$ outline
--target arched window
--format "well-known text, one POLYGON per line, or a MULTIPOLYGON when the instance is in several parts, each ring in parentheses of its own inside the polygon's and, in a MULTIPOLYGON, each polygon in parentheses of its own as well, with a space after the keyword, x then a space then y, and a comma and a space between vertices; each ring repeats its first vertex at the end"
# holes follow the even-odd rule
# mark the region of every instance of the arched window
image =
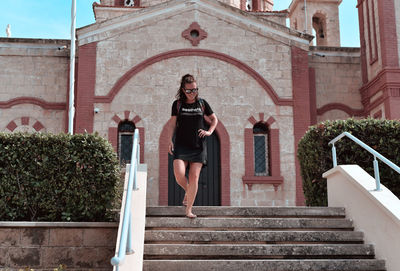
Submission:
POLYGON ((118 152, 120 163, 123 164, 130 163, 132 151, 133 141, 133 137, 135 129, 135 124, 131 121, 125 120, 127 121, 120 122, 118 126, 118 152))
POLYGON ((316 45, 319 46, 326 46, 327 35, 326 30, 326 19, 324 15, 318 13, 314 15, 312 19, 312 25, 315 31, 316 37, 316 45))
POLYGON ((269 176, 269 143, 268 128, 266 124, 261 122, 257 122, 253 127, 254 157, 254 176, 269 176))

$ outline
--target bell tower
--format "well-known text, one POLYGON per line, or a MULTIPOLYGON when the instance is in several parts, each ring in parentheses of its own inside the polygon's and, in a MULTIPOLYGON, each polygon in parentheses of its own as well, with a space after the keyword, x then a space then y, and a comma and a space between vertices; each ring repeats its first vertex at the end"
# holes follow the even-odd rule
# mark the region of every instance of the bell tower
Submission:
POLYGON ((313 45, 320 46, 328 46, 339 47, 340 45, 339 11, 339 6, 343 0, 333 0, 329 1, 323 0, 292 0, 289 9, 290 27, 301 32, 305 32, 308 34, 314 35, 313 45))

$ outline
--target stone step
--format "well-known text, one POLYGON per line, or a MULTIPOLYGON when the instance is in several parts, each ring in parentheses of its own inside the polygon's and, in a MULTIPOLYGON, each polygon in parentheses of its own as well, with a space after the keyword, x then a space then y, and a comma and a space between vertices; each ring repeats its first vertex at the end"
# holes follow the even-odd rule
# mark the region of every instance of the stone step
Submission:
POLYGON ((355 260, 351 259, 319 260, 316 259, 312 260, 300 259, 302 260, 207 260, 201 259, 203 260, 144 260, 143 271, 200 271, 244 271, 242 270, 251 271, 335 271, 385 271, 385 264, 384 260, 360 259, 355 260))
MULTIPOLYGON (((193 212, 198 215, 204 217, 213 216, 228 217, 226 216, 243 217, 251 216, 256 217, 322 217, 345 218, 345 208, 317 207, 239 207, 217 206, 193 206, 193 212)), ((163 206, 161 207, 147 207, 146 212, 147 216, 176 216, 180 217, 185 215, 185 207, 181 206, 163 206)))
POLYGON ((144 259, 241 259, 247 259, 264 258, 277 259, 286 258, 290 259, 319 258, 329 259, 336 258, 374 258, 374 250, 372 245, 337 244, 311 245, 287 245, 235 244, 214 244, 210 245, 198 244, 144 244, 144 259))
POLYGON ((146 229, 170 229, 174 228, 199 229, 209 228, 208 230, 246 229, 251 230, 260 230, 267 229, 271 230, 275 229, 308 230, 312 229, 317 230, 317 229, 322 230, 332 229, 341 230, 353 230, 353 224, 351 220, 345 219, 334 219, 312 218, 250 218, 208 218, 198 217, 195 219, 191 219, 183 217, 146 217, 146 229))
POLYGON ((175 231, 171 230, 167 231, 148 230, 145 234, 145 243, 165 243, 169 242, 174 244, 181 243, 229 243, 233 242, 238 243, 283 243, 285 244, 302 243, 363 243, 363 238, 364 236, 362 232, 344 231, 175 231))

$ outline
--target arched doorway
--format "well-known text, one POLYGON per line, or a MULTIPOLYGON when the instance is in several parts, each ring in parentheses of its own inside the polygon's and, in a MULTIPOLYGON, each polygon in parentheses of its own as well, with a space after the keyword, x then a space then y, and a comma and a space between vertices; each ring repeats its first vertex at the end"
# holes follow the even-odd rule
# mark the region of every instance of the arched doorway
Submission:
MULTIPOLYGON (((207 166, 202 168, 200 176, 197 196, 194 205, 199 206, 221 206, 221 172, 220 149, 220 141, 215 132, 211 136, 206 138, 207 144, 207 158, 208 156, 207 166)), ((168 155, 168 206, 181 206, 184 195, 184 191, 176 182, 173 172, 173 159, 172 155, 168 155)))

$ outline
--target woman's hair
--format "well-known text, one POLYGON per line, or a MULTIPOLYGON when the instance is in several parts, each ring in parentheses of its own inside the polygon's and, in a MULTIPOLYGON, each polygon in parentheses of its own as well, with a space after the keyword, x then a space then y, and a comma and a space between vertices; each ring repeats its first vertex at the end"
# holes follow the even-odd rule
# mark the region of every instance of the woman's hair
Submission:
MULTIPOLYGON (((184 92, 185 90, 185 84, 188 84, 196 82, 196 81, 193 76, 194 75, 187 74, 182 77, 180 87, 177 92, 176 97, 176 99, 182 101, 180 102, 185 102, 186 100, 186 96, 184 92)), ((196 96, 196 100, 198 97, 198 93, 196 96)))

